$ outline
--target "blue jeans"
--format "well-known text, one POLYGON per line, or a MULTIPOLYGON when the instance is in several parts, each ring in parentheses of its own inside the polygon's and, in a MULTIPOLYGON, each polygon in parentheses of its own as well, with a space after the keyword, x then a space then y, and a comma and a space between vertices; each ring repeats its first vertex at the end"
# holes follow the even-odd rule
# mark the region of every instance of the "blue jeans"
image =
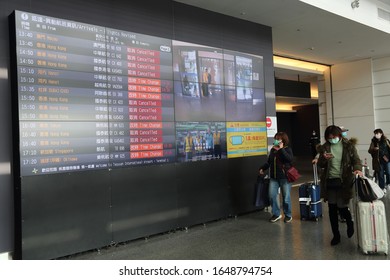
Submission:
POLYGON ((285 216, 292 217, 291 196, 290 197, 291 188, 291 184, 286 180, 288 179, 278 179, 270 178, 269 189, 270 204, 272 208, 272 214, 276 216, 278 216, 281 214, 280 209, 278 195, 278 191, 280 187, 283 199, 283 211, 285 216))
POLYGON ((378 181, 380 188, 384 188, 386 183, 387 184, 390 183, 389 177, 390 175, 390 162, 386 162, 388 163, 382 163, 380 164, 380 168, 378 176, 378 181), (387 178, 385 179, 385 174, 387 178))

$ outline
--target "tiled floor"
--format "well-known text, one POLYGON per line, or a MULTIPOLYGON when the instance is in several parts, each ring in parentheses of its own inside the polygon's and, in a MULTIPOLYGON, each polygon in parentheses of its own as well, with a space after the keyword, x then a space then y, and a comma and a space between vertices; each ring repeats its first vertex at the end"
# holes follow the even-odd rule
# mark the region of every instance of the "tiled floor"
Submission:
MULTIPOLYGON (((298 197, 298 187, 294 186, 292 191, 293 211, 293 223, 286 224, 281 220, 275 223, 267 222, 271 215, 268 211, 259 211, 236 217, 208 223, 204 225, 191 227, 187 230, 177 231, 158 235, 145 239, 141 239, 114 246, 66 257, 65 259, 110 260, 221 260, 235 259, 300 260, 388 260, 388 256, 383 254, 365 255, 358 250, 356 234, 351 238, 346 237, 346 223, 340 223, 341 243, 336 246, 330 246, 330 241, 332 237, 329 222, 327 204, 323 203, 324 216, 317 221, 300 221, 298 197)), ((303 176, 296 185, 312 179, 312 173, 311 164, 303 163, 296 163, 303 176)), ((386 216, 390 221, 390 192, 383 200, 386 206, 386 216)))

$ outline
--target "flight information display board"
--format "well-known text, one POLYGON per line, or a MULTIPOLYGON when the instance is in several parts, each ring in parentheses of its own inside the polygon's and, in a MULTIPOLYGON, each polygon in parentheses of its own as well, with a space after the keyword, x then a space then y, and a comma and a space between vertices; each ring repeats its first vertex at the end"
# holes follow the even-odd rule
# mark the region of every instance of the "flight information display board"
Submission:
POLYGON ((21 175, 27 175, 137 165, 167 163, 175 161, 174 103, 172 89, 172 57, 170 40, 49 17, 15 11, 20 137, 21 175))
POLYGON ((198 45, 157 37, 24 12, 14 11, 15 31, 19 133, 20 145, 20 162, 21 176, 158 164, 267 154, 263 149, 262 138, 257 134, 265 129, 265 108, 263 58, 259 56, 198 45), (251 145, 236 144, 241 135, 226 135, 226 121, 239 122, 242 127, 251 127, 245 133, 245 139, 251 139, 251 145), (252 128, 254 122, 260 123, 260 127, 252 128), (229 145, 227 139, 233 139, 229 145))

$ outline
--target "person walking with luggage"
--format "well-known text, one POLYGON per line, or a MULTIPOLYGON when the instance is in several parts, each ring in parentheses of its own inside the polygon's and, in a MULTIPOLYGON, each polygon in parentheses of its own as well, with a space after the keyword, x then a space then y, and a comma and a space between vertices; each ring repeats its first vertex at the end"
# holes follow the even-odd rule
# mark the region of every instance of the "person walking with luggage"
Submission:
POLYGON ((283 202, 284 222, 288 223, 292 221, 292 210, 290 193, 291 191, 291 183, 288 182, 285 171, 291 167, 293 159, 292 149, 288 146, 289 142, 288 135, 284 132, 279 132, 275 134, 273 146, 270 151, 267 162, 259 169, 259 174, 262 176, 269 167, 270 169, 269 196, 272 209, 272 216, 269 221, 273 223, 281 219, 282 217, 278 197, 279 187, 283 197, 283 202))
POLYGON ((371 140, 371 143, 368 151, 372 157, 372 165, 376 175, 377 181, 378 179, 378 184, 382 190, 386 193, 386 184, 390 182, 389 178, 390 170, 390 142, 388 138, 383 133, 382 129, 379 128, 374 130, 374 136, 371 140), (386 179, 385 177, 386 174, 386 179))
POLYGON ((362 165, 359 156, 355 147, 356 143, 356 139, 347 139, 342 136, 342 131, 339 126, 331 125, 326 128, 324 135, 326 142, 318 148, 319 156, 318 165, 322 170, 320 183, 321 189, 321 197, 328 203, 329 211, 329 216, 333 237, 331 241, 332 246, 339 244, 341 239, 338 222, 338 211, 346 219, 347 229, 347 235, 350 239, 354 233, 354 225, 351 214, 348 207, 350 200, 353 196, 353 181, 356 174, 362 176, 362 165))

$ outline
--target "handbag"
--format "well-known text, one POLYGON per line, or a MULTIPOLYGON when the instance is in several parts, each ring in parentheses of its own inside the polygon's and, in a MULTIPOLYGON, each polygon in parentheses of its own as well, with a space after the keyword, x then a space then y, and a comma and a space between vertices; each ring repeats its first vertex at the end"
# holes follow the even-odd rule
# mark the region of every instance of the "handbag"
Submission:
POLYGON ((357 182, 357 189, 358 195, 361 201, 366 202, 372 202, 383 197, 384 193, 376 183, 372 180, 364 176, 363 177, 359 176, 356 178, 357 182))
POLYGON ((258 175, 254 188, 254 203, 255 207, 257 207, 261 209, 263 209, 270 206, 269 196, 268 191, 269 193, 269 178, 262 176, 258 175))
POLYGON ((377 199, 379 199, 383 198, 385 194, 384 193, 384 192, 379 186, 376 182, 371 179, 364 176, 366 178, 370 185, 377 197, 377 199))
POLYGON ((289 183, 294 182, 300 178, 301 176, 301 175, 295 167, 291 166, 289 169, 285 170, 285 174, 289 183))

